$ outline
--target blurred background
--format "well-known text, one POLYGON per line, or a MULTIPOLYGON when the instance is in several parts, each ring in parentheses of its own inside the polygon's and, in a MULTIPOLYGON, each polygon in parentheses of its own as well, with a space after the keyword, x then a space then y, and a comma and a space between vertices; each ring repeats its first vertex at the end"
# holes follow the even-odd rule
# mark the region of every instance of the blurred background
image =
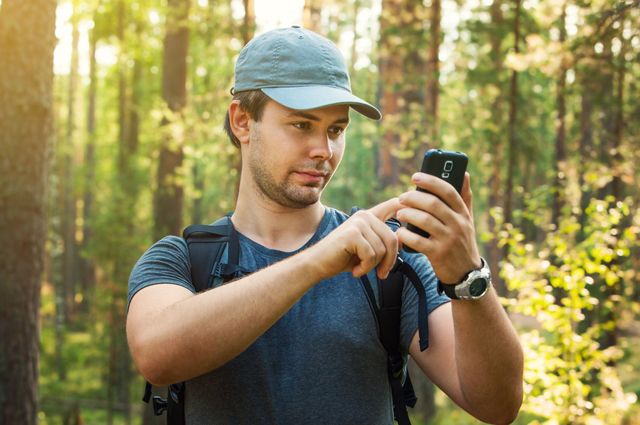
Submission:
MULTIPOLYGON (((240 155, 225 137, 222 125, 232 86, 234 60, 242 46, 255 35, 282 26, 303 25, 337 42, 351 71, 353 92, 379 106, 385 117, 377 124, 352 113, 344 161, 325 194, 322 202, 348 212, 353 205, 366 207, 406 190, 425 150, 432 147, 465 151, 469 157, 478 241, 494 272, 496 287, 520 335, 525 352, 525 398, 517 424, 640 424, 640 322, 640 224, 638 164, 640 157, 640 2, 636 0, 336 0, 325 1, 207 0, 0 0, 0 323, 0 422, 10 424, 151 424, 160 423, 141 400, 144 385, 129 356, 124 331, 128 272, 151 243, 192 223, 208 223, 234 208, 240 155)), ((415 373, 420 401, 412 412, 415 424, 478 424, 415 373)))

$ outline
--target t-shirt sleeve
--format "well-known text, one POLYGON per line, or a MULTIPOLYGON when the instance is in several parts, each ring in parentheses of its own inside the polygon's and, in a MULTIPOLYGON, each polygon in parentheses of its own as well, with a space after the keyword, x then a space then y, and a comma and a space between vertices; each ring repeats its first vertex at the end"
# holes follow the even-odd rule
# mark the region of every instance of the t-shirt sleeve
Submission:
POLYGON ((140 257, 133 268, 129 278, 128 287, 128 306, 132 298, 140 289, 156 284, 175 284, 186 288, 195 293, 196 291, 191 279, 191 271, 187 245, 183 239, 175 236, 167 236, 154 244, 140 257))
MULTIPOLYGON (((429 314, 438 307, 451 300, 445 295, 439 295, 437 291, 437 278, 427 258, 421 254, 412 254, 402 253, 402 257, 417 273, 426 291, 427 303, 427 314, 429 314)), ((413 337, 418 329, 418 296, 415 289, 409 280, 405 278, 401 316, 401 330, 400 341, 401 347, 404 353, 408 353, 409 346, 413 337)))

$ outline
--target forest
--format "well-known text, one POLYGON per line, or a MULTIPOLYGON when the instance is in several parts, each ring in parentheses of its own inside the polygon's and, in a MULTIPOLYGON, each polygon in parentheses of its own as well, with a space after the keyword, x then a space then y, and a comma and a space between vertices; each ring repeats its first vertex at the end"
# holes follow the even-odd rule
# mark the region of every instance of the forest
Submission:
MULTIPOLYGON (((154 241, 194 223, 209 223, 234 209, 241 158, 223 130, 237 52, 254 36, 274 28, 300 24, 329 38, 339 46, 350 69, 353 92, 379 107, 384 117, 377 123, 352 113, 343 163, 323 195, 322 202, 349 213, 352 206, 368 207, 411 188, 410 178, 429 147, 462 151, 468 154, 476 230, 481 253, 492 267, 494 286, 520 337, 525 356, 524 399, 516 424, 640 424, 640 118, 640 0, 103 0, 0 0, 0 424, 163 424, 141 400, 145 382, 132 363, 124 330, 127 306, 127 282, 134 263, 154 241)), ((410 412, 414 424, 479 424, 432 384, 411 371, 420 401, 410 412)))

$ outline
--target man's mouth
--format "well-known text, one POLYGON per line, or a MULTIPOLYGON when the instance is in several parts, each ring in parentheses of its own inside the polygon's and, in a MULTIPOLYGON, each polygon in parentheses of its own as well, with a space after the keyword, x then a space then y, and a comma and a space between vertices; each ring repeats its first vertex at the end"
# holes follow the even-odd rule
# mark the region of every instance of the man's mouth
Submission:
POLYGON ((308 183, 319 183, 323 180, 326 179, 329 173, 325 173, 320 171, 314 170, 300 170, 293 173, 299 177, 299 178, 308 183))

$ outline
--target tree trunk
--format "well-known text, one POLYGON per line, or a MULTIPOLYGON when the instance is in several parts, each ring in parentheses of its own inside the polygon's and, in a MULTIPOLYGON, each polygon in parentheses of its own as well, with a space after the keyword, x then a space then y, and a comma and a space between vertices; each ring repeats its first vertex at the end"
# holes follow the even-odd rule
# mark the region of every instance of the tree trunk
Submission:
POLYGON ((167 24, 164 42, 162 89, 162 95, 168 110, 163 119, 161 124, 164 128, 157 175, 157 186, 154 198, 154 236, 156 240, 168 234, 177 235, 181 234, 183 197, 183 184, 180 176, 183 157, 183 140, 173 138, 168 128, 173 124, 180 124, 186 100, 187 55, 189 38, 188 22, 189 0, 169 0, 167 14, 167 24))
POLYGON ((305 0, 304 4, 303 15, 303 27, 308 29, 317 33, 321 33, 321 15, 322 5, 320 0, 305 0))
POLYGON ((355 75, 355 65, 357 61, 357 42, 358 38, 357 25, 357 19, 360 9, 360 0, 354 0, 353 9, 353 26, 352 30, 353 32, 353 36, 351 46, 350 58, 349 71, 351 78, 353 79, 355 75))
MULTIPOLYGON (((492 138, 489 142, 491 174, 489 183, 490 189, 488 200, 490 210, 503 207, 503 182, 502 173, 503 169, 504 147, 502 132, 498 130, 491 133, 492 138)), ((498 245, 497 235, 487 244, 488 252, 488 261, 492 272, 493 284, 498 294, 503 296, 507 294, 507 288, 499 273, 499 265, 503 254, 498 245)), ((501 49, 502 39, 495 30, 490 39, 492 60, 494 72, 498 79, 503 70, 504 58, 501 49)), ((491 121, 500 129, 503 123, 503 96, 498 95, 491 106, 491 121)), ((496 27, 502 26, 503 18, 500 0, 494 0, 490 8, 491 24, 496 27)), ((498 223, 493 216, 489 214, 488 223, 488 228, 495 234, 498 223)))
MULTIPOLYGON (((508 224, 512 222, 513 192, 513 184, 516 159, 516 146, 517 144, 516 135, 518 96, 518 72, 514 69, 511 76, 509 100, 509 120, 508 133, 509 137, 508 156, 505 205, 505 220, 508 224)), ((514 24, 514 50, 517 55, 519 52, 520 26, 521 0, 516 0, 514 24)), ((505 245, 505 250, 508 246, 509 245, 505 245)))
POLYGON ((584 176, 587 171, 585 167, 592 159, 593 142, 592 123, 591 123, 593 104, 592 95, 593 86, 589 81, 589 77, 585 74, 582 86, 580 117, 579 161, 578 173, 579 185, 581 189, 580 202, 580 216, 579 220, 580 226, 580 230, 578 238, 578 242, 584 240, 586 220, 586 210, 592 196, 591 190, 586 184, 584 176))
MULTIPOLYGON (((426 130, 429 135, 429 143, 439 146, 439 127, 438 112, 439 90, 439 50, 441 42, 441 29, 440 25, 441 15, 441 0, 432 0, 430 11, 430 33, 429 54, 426 66, 427 91, 426 96, 426 130)), ((417 152, 418 155, 422 155, 422 152, 417 152)))
POLYGON ((420 157, 429 145, 424 126, 425 97, 424 90, 426 65, 421 50, 427 43, 424 27, 425 9, 421 1, 383 0, 380 18, 379 63, 380 75, 380 104, 384 117, 382 123, 382 142, 379 148, 379 179, 383 187, 399 185, 401 173, 410 174, 416 172, 420 164, 416 157, 420 157))
POLYGON ((96 71, 96 55, 97 37, 96 30, 92 29, 89 34, 90 42, 90 53, 89 58, 90 64, 87 115, 87 143, 84 161, 85 174, 83 204, 83 236, 81 248, 81 263, 82 277, 81 281, 82 301, 81 308, 84 313, 88 312, 92 303, 94 290, 96 282, 96 271, 95 262, 89 252, 92 240, 93 193, 95 182, 95 172, 96 162, 95 153, 96 137, 95 133, 97 80, 96 71))
MULTIPOLYGON (((561 64, 560 73, 558 78, 557 85, 556 106, 557 110, 556 127, 555 152, 555 161, 553 161, 554 173, 553 205, 552 208, 552 222, 558 230, 561 213, 564 203, 564 196, 566 176, 565 177, 566 153, 565 141, 566 137, 566 130, 565 126, 566 118, 566 108, 565 93, 567 70, 566 60, 563 56, 561 64)), ((564 46, 566 39, 566 30, 565 26, 566 16, 566 3, 563 3, 561 18, 559 24, 560 36, 559 41, 564 46)))
POLYGON ((53 134, 53 52, 55 44, 54 26, 56 2, 52 0, 34 0, 30 1, 4 0, 0 8, 0 128, 0 214, 0 342, 0 423, 28 425, 37 423, 37 393, 39 338, 38 330, 40 287, 43 269, 44 244, 47 232, 46 219, 49 148, 53 134))
MULTIPOLYGON (((117 4, 117 34, 120 50, 118 61, 118 146, 116 166, 117 170, 116 185, 112 202, 118 207, 113 208, 114 222, 126 231, 121 232, 122 237, 118 238, 117 247, 111 246, 109 257, 113 263, 112 274, 108 280, 108 295, 111 299, 109 303, 109 351, 107 397, 107 423, 112 425, 116 411, 122 413, 126 424, 131 422, 130 404, 131 361, 126 343, 125 322, 126 284, 131 252, 126 247, 130 246, 129 238, 134 237, 132 218, 134 213, 137 194, 137 187, 133 165, 135 160, 138 139, 136 117, 138 104, 131 105, 127 89, 128 59, 126 46, 128 41, 126 31, 128 16, 127 6, 124 0, 119 0, 117 4)), ((140 78, 139 71, 134 70, 133 92, 135 92, 135 78, 140 78)), ((138 60, 134 57, 134 64, 138 60)))
POLYGON ((256 25, 255 20, 255 13, 254 0, 243 0, 244 10, 244 16, 243 20, 242 33, 243 41, 245 45, 254 37, 255 29, 256 25))
POLYGON ((77 245, 75 237, 77 229, 76 225, 77 213, 74 178, 75 174, 75 134, 76 124, 75 114, 76 96, 78 81, 78 47, 79 37, 77 9, 75 4, 71 19, 72 25, 72 39, 71 64, 69 78, 67 106, 67 122, 65 144, 63 148, 62 170, 62 197, 63 201, 62 212, 63 267, 62 280, 63 314, 65 326, 69 321, 73 313, 75 292, 77 263, 77 245))

